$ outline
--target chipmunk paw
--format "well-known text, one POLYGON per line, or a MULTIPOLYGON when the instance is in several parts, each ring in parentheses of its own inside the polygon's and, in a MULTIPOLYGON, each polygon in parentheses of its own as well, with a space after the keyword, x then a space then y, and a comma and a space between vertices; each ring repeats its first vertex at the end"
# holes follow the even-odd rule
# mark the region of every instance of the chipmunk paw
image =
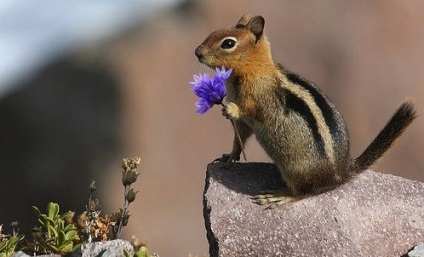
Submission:
POLYGON ((258 195, 252 197, 253 202, 259 205, 266 206, 266 209, 273 209, 277 207, 294 201, 298 199, 298 198, 291 195, 288 189, 282 189, 278 190, 273 190, 262 192, 258 195))

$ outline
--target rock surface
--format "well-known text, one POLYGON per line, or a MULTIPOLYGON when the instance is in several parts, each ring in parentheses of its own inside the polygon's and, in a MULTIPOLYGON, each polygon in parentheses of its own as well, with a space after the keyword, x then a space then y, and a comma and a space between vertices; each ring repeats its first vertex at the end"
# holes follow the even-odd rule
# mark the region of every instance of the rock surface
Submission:
MULTIPOLYGON (((96 242, 84 244, 77 250, 69 254, 68 257, 125 257, 123 250, 126 249, 132 254, 134 254, 134 249, 130 242, 119 239, 114 240, 101 242, 96 242)), ((12 257, 32 257, 28 255, 21 251, 20 251, 13 254, 12 257)), ((38 257, 62 257, 58 254, 51 254, 49 255, 38 255, 38 257)))
POLYGON ((101 242, 95 242, 82 245, 79 250, 75 251, 76 252, 71 253, 69 257, 96 257, 100 256, 105 257, 124 257, 124 249, 126 249, 132 254, 134 253, 134 249, 130 242, 119 239, 114 240, 101 242))
POLYGON ((409 252, 407 256, 410 257, 424 257, 424 243, 422 243, 418 244, 418 245, 414 247, 414 249, 409 252))
POLYGON ((228 164, 216 163, 208 165, 204 197, 204 216, 211 257, 222 256, 338 256, 402 256, 424 239, 424 183, 409 180, 399 177, 374 172, 370 170, 365 171, 348 183, 332 191, 281 206, 275 209, 269 210, 253 203, 250 198, 264 190, 275 189, 283 186, 277 169, 273 164, 259 163, 244 163, 228 164))
MULTIPOLYGON (((14 253, 10 256, 13 257, 32 257, 32 256, 25 253, 21 251, 19 251, 14 253)), ((61 257, 61 255, 57 254, 50 254, 46 255, 36 255, 39 257, 61 257)))

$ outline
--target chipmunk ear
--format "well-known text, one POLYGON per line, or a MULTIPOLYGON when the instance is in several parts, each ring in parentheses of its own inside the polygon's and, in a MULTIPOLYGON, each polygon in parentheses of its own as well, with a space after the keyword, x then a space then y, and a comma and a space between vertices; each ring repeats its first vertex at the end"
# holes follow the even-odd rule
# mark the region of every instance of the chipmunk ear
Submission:
POLYGON ((239 28, 247 26, 248 22, 251 20, 252 16, 249 14, 244 14, 239 20, 236 25, 236 28, 239 28))
POLYGON ((263 34, 264 27, 265 23, 265 19, 261 16, 255 16, 248 21, 247 26, 250 32, 255 35, 256 39, 256 43, 258 42, 263 34))

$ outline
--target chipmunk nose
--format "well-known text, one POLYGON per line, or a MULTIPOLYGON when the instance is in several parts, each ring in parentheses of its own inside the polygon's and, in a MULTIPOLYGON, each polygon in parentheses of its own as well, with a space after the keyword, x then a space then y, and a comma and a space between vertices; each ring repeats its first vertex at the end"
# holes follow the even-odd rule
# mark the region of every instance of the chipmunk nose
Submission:
POLYGON ((203 57, 202 51, 201 50, 201 46, 198 46, 195 51, 195 54, 199 60, 200 62, 203 57))

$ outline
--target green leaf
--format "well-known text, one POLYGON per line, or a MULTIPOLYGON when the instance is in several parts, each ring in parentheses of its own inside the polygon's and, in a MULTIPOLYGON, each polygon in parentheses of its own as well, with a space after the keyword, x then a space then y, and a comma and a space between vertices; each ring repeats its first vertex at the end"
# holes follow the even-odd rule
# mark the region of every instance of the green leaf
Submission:
POLYGON ((59 218, 58 218, 55 223, 55 226, 57 230, 63 230, 64 228, 64 224, 65 222, 59 218))
POLYGON ((76 251, 81 245, 80 243, 78 244, 77 244, 74 246, 73 247, 71 251, 72 252, 76 251))
POLYGON ((35 206, 32 206, 33 209, 36 215, 39 216, 41 215, 41 211, 35 206))
POLYGON ((142 246, 139 250, 135 255, 138 257, 150 257, 150 256, 149 252, 145 246, 142 246))
POLYGON ((77 239, 78 235, 77 237, 77 231, 73 230, 69 231, 68 230, 65 234, 65 239, 68 240, 72 241, 76 239, 77 239))
POLYGON ((49 202, 46 209, 47 213, 47 215, 48 217, 53 219, 54 218, 58 215, 59 211, 59 205, 57 203, 49 202))
POLYGON ((68 224, 63 230, 66 232, 72 231, 76 231, 77 230, 75 225, 73 224, 68 224))
POLYGON ((55 226, 55 222, 56 223, 54 219, 50 217, 46 216, 44 216, 45 222, 46 220, 46 225, 48 225, 55 226))
POLYGON ((70 216, 74 214, 73 213, 72 211, 68 211, 66 212, 59 217, 63 220, 64 220, 70 216))
POLYGON ((70 243, 66 244, 64 244, 62 245, 60 250, 62 251, 60 252, 66 253, 71 252, 73 248, 73 245, 71 241, 70 243))
POLYGON ((58 246, 60 246, 65 243, 66 239, 65 233, 62 231, 58 231, 57 241, 56 239, 56 241, 58 246))
POLYGON ((123 252, 125 256, 126 257, 132 257, 130 252, 126 249, 124 248, 123 252))
POLYGON ((49 237, 56 238, 58 237, 58 231, 53 225, 49 225, 47 228, 47 229, 49 233, 49 237))
POLYGON ((40 218, 37 219, 40 224, 45 227, 48 222, 45 217, 44 217, 40 215, 41 216, 37 216, 40 218))
POLYGON ((24 235, 17 235, 19 236, 15 236, 11 238, 8 240, 8 244, 9 246, 13 246, 14 249, 18 243, 24 238, 24 235))
POLYGON ((6 249, 8 241, 9 240, 5 240, 5 241, 0 242, 0 252, 1 252, 6 249))

